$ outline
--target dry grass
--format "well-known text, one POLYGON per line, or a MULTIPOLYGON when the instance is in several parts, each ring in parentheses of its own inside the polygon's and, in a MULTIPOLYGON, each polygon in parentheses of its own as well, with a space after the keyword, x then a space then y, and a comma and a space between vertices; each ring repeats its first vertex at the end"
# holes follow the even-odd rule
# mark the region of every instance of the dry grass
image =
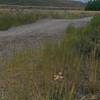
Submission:
POLYGON ((49 18, 62 19, 69 19, 80 18, 89 16, 93 16, 97 14, 99 14, 99 12, 95 12, 83 11, 71 11, 67 10, 69 11, 65 10, 46 10, 30 9, 0 9, 0 30, 6 30, 12 27, 18 26, 20 25, 32 23, 37 21, 38 20, 45 18, 49 18))
POLYGON ((3 84, 0 85, 2 94, 0 99, 15 100, 72 100, 76 98, 80 97, 80 95, 89 95, 89 94, 93 95, 97 95, 100 91, 100 86, 99 73, 100 67, 99 69, 100 64, 99 51, 98 52, 100 46, 99 42, 98 42, 100 38, 96 38, 100 36, 99 34, 97 34, 99 32, 100 22, 99 18, 100 16, 94 18, 90 25, 84 28, 77 29, 75 28, 68 28, 70 29, 65 32, 70 34, 65 34, 64 38, 56 42, 52 41, 46 40, 41 47, 41 48, 35 50, 31 49, 20 52, 16 51, 13 55, 9 60, 4 59, 6 58, 1 57, 1 65, 0 63, 1 69, 1 73, 0 80, 3 84), (96 36, 95 38, 94 33, 95 32, 96 36), (92 42, 92 48, 91 48, 91 44, 92 42), (93 45, 95 42, 97 44, 93 45), (88 51, 86 50, 91 49, 88 51))

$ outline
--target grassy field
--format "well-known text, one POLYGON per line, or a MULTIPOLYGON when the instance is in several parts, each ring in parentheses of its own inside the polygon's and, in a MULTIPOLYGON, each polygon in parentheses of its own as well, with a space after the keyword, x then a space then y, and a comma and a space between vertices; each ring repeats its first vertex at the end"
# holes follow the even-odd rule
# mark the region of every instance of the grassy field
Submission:
POLYGON ((75 11, 60 10, 36 10, 30 9, 32 10, 28 9, 23 9, 25 10, 21 9, 0 9, 0 30, 6 30, 12 27, 15 27, 20 25, 32 23, 37 21, 38 20, 45 18, 49 18, 64 19, 68 19, 79 18, 84 17, 97 15, 96 14, 100 12, 89 12, 81 11, 77 11, 73 12, 75 11))
POLYGON ((94 99, 93 98, 93 97, 98 98, 95 100, 99 100, 100 88, 100 15, 96 16, 95 16, 93 20, 87 26, 83 28, 79 28, 69 27, 66 31, 64 37, 60 40, 55 42, 50 40, 46 40, 43 42, 43 46, 42 46, 38 49, 31 50, 29 49, 26 50, 21 52, 16 51, 13 55, 9 60, 9 61, 4 60, 1 56, 0 65, 2 68, 0 75, 2 79, 0 83, 2 94, 0 97, 1 99, 2 100, 2 98, 9 100, 76 100, 83 100, 82 98, 86 98, 84 100, 88 100, 88 98, 94 99))

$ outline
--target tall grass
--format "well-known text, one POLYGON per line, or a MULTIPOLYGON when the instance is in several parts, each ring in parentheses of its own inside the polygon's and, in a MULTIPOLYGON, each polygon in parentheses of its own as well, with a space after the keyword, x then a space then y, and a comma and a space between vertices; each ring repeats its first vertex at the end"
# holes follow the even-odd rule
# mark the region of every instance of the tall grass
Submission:
POLYGON ((62 39, 57 41, 52 41, 46 40, 41 47, 42 48, 36 49, 31 49, 20 52, 16 51, 10 59, 6 61, 1 60, 1 66, 3 66, 3 68, 1 72, 2 77, 0 77, 1 78, 0 87, 4 89, 1 91, 3 95, 1 95, 1 99, 3 98, 9 100, 74 100, 74 99, 78 100, 81 95, 96 94, 100 93, 100 86, 99 73, 100 67, 99 69, 100 63, 100 54, 99 56, 100 50, 99 52, 100 48, 99 38, 100 34, 98 34, 100 31, 99 32, 100 22, 100 16, 98 16, 93 19, 91 23, 84 28, 76 29, 78 28, 69 27, 69 28, 66 32, 66 33, 62 39))

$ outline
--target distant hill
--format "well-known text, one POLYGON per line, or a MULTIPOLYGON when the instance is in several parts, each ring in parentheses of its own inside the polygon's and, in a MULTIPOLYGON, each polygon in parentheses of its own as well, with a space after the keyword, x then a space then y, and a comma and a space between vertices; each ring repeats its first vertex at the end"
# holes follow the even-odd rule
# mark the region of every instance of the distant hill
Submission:
POLYGON ((59 7, 83 7, 84 5, 85 4, 79 1, 63 0, 0 0, 0 4, 4 4, 15 5, 27 5, 40 6, 53 6, 56 7, 54 6, 59 7))

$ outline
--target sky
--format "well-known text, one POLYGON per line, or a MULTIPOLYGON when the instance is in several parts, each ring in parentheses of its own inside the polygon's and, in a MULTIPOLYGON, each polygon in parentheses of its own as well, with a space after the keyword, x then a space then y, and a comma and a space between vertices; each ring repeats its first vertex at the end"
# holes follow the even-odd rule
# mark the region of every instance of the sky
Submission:
POLYGON ((81 0, 79 1, 87 2, 89 0, 81 0))
POLYGON ((89 0, 75 0, 78 1, 87 2, 89 0))

